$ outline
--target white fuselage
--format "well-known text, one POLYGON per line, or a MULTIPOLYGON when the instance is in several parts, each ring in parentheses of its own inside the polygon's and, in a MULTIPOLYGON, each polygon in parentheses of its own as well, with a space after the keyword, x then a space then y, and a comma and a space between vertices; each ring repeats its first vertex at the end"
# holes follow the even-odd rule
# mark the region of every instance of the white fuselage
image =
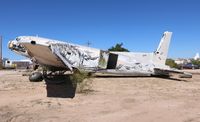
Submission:
POLYGON ((166 69, 169 68, 165 65, 165 61, 167 57, 168 49, 169 44, 171 36, 171 32, 165 32, 162 38, 159 46, 157 50, 153 53, 145 53, 123 52, 110 52, 84 46, 59 41, 45 38, 30 36, 22 36, 18 37, 14 40, 9 42, 9 48, 16 52, 32 59, 32 61, 41 65, 60 68, 64 68, 72 71, 74 67, 80 69, 103 70, 110 70, 110 69, 119 71, 134 72, 136 71, 139 72, 153 73, 155 68, 162 68, 166 69))

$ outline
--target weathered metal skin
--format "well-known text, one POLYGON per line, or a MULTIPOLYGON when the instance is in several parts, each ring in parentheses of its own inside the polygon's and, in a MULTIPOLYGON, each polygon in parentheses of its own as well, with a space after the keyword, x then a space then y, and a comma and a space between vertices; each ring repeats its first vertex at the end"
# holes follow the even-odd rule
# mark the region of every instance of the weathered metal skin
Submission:
POLYGON ((81 67, 79 68, 88 67, 96 67, 98 64, 99 56, 98 51, 86 51, 82 49, 81 48, 81 47, 68 44, 64 44, 56 43, 55 44, 51 44, 51 48, 53 53, 56 51, 60 53, 60 54, 64 59, 65 60, 67 61, 70 66, 71 64, 71 67, 81 67))

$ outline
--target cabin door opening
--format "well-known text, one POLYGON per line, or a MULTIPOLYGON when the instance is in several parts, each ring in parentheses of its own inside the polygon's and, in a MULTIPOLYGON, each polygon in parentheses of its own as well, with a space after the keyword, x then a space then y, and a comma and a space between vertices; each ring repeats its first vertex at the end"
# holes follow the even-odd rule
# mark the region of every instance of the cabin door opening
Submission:
POLYGON ((115 54, 109 53, 109 56, 107 65, 107 69, 115 69, 117 64, 118 56, 119 55, 115 54))

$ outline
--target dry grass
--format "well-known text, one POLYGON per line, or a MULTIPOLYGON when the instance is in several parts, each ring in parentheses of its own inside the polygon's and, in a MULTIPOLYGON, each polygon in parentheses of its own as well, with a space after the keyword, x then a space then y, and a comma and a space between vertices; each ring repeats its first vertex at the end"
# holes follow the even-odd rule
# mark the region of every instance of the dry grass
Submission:
POLYGON ((82 71, 83 72, 77 72, 73 73, 70 77, 70 79, 72 82, 75 87, 76 85, 76 92, 79 93, 87 93, 92 91, 92 85, 93 77, 91 76, 86 72, 82 71))

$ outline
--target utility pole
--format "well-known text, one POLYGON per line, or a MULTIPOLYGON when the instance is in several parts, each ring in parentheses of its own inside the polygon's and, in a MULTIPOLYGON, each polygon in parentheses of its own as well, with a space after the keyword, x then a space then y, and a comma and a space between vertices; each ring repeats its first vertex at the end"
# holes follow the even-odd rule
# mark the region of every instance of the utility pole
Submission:
POLYGON ((4 68, 3 67, 2 64, 3 66, 2 57, 2 36, 0 36, 0 69, 4 68))
POLYGON ((89 48, 91 44, 89 40, 87 43, 86 43, 89 48))

